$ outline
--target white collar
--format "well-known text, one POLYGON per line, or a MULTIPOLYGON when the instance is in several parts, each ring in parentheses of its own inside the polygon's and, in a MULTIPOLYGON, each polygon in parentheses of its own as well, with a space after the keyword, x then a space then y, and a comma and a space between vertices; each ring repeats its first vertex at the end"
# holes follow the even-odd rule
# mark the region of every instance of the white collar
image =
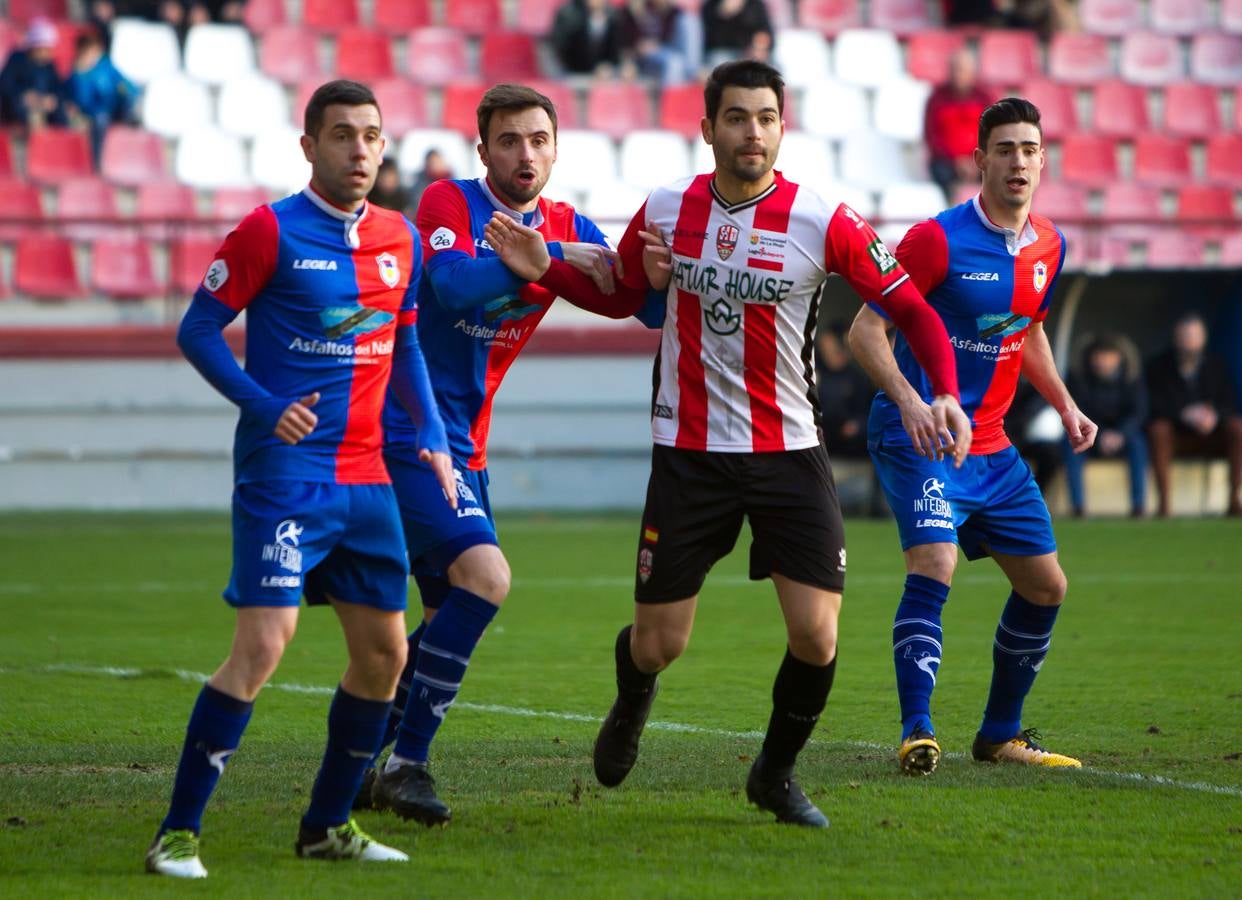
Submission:
POLYGON ((319 209, 330 216, 342 222, 344 226, 344 237, 347 244, 351 249, 357 249, 360 245, 360 240, 358 234, 358 227, 369 211, 369 203, 364 202, 357 212, 349 212, 341 209, 332 204, 320 195, 308 184, 302 193, 309 201, 319 209))
POLYGON ((1030 220, 1029 214, 1020 234, 1016 230, 997 225, 991 221, 982 207, 980 200, 981 194, 976 194, 972 200, 973 207, 981 223, 988 229, 993 232, 1004 236, 1009 254, 1014 257, 1025 247, 1034 243, 1038 240, 1038 236, 1030 220))
MULTIPOLYGON (((525 224, 524 219, 525 214, 512 208, 499 199, 488 184, 486 176, 477 178, 477 182, 495 209, 509 216, 519 223, 525 224)), ((540 207, 537 203, 532 219, 528 225, 532 228, 537 228, 543 224, 544 218, 540 207)))

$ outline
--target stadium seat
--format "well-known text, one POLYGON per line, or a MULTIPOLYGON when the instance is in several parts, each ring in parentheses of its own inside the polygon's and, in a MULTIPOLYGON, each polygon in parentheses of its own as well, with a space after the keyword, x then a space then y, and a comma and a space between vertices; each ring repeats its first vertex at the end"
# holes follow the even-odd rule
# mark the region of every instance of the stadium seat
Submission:
MULTIPOLYGON (((1134 234, 1134 227, 1145 227, 1166 218, 1161 189, 1157 186, 1132 182, 1116 182, 1105 187, 1102 194, 1100 217, 1103 221, 1113 226, 1133 226, 1125 233, 1134 234)), ((1038 195, 1044 194, 1042 184, 1038 195)))
POLYGON ((430 27, 415 30, 410 33, 407 43, 407 71, 414 81, 424 85, 443 86, 470 76, 471 72, 466 37, 461 33, 452 29, 430 27))
POLYGON ((287 21, 284 0, 247 0, 244 6, 243 17, 243 23, 248 30, 255 34, 265 35, 272 30, 286 25, 287 21))
POLYGON ((68 0, 11 0, 8 4, 7 18, 16 26, 23 27, 33 18, 40 17, 56 20, 68 18, 68 0))
POLYGON ((0 19, 0 64, 7 58, 10 51, 15 48, 20 46, 22 42, 22 36, 16 25, 5 19, 0 19))
POLYGON ((660 93, 659 106, 659 126, 663 129, 677 132, 691 140, 699 139, 701 134, 700 123, 703 116, 703 90, 697 83, 665 87, 660 93))
POLYGON ((270 129, 285 127, 290 124, 290 113, 285 89, 276 81, 259 73, 252 73, 228 80, 221 86, 218 101, 217 124, 226 133, 248 138, 252 138, 270 129))
POLYGON ((610 180, 599 180, 587 191, 583 211, 602 227, 609 222, 627 223, 648 197, 646 191, 623 182, 610 180))
MULTIPOLYGON (((1080 222, 1088 216, 1088 192, 1079 186, 1052 179, 1043 179, 1034 197, 1032 207, 1034 212, 1052 219, 1060 226, 1063 221, 1072 222, 1080 222)), ((970 195, 975 193, 976 189, 972 184, 970 195)))
POLYGON ((1217 101, 1217 91, 1207 85, 1194 82, 1178 82, 1165 87, 1163 100, 1165 132, 1176 136, 1201 140, 1209 138, 1221 130, 1222 122, 1217 101))
POLYGON ((1238 268, 1242 268, 1242 230, 1234 229, 1220 237, 1220 257, 1219 261, 1221 265, 1238 268))
POLYGON ((113 23, 110 55, 118 69, 128 78, 141 87, 162 76, 179 74, 181 70, 181 52, 176 33, 170 25, 129 18, 119 18, 113 23))
POLYGON ((460 132, 469 143, 473 144, 479 140, 476 107, 489 85, 482 82, 463 82, 449 85, 443 88, 441 110, 441 127, 460 132))
POLYGON ((552 80, 534 79, 528 82, 529 86, 547 96, 552 102, 557 112, 558 128, 571 129, 579 128, 582 123, 582 117, 580 113, 577 93, 572 87, 560 80, 552 80))
POLYGON ((504 15, 501 0, 452 0, 445 4, 444 14, 446 26, 471 36, 483 37, 495 29, 504 27, 504 15))
POLYGON ((964 31, 930 30, 909 36, 906 48, 906 70, 913 77, 939 85, 949 78, 949 59, 960 49, 966 45, 967 39, 964 31))
POLYGON ((1067 84, 1045 79, 1033 79, 1024 85, 1023 96, 1038 107, 1041 117, 1041 126, 1043 135, 1046 140, 1057 140, 1066 135, 1079 131, 1079 125, 1074 88, 1067 84))
POLYGON ((371 86, 382 110, 384 131, 390 140, 397 140, 406 132, 415 128, 425 127, 429 124, 426 89, 403 78, 394 78, 378 81, 371 86))
POLYGON ((1208 30, 1214 25, 1208 0, 1150 0, 1149 12, 1150 24, 1154 31, 1185 36, 1208 30))
POLYGON ((27 144, 26 167, 27 177, 35 183, 47 185, 54 184, 68 178, 91 175, 94 167, 88 139, 85 132, 67 128, 46 127, 32 131, 27 144))
POLYGON ((1048 51, 1048 75, 1056 80, 1075 85, 1090 85, 1115 75, 1108 38, 1102 35, 1079 32, 1057 32, 1050 40, 1048 51))
POLYGON ((1232 34, 1242 34, 1242 0, 1220 0, 1218 12, 1220 26, 1223 31, 1232 34))
POLYGON ((1014 86, 1023 84, 1033 78, 1042 77, 1043 72, 1040 57, 1038 40, 1033 31, 991 30, 983 33, 979 40, 979 81, 985 84, 1001 86, 1014 86))
POLYGON ((385 33, 367 28, 352 27, 340 30, 336 40, 336 57, 335 70, 338 76, 364 82, 369 82, 393 77, 394 73, 390 41, 385 33))
POLYGON ((1207 141, 1205 157, 1206 180, 1213 183, 1227 185, 1236 189, 1242 189, 1242 135, 1226 133, 1212 135, 1207 141))
POLYGON ((246 187, 230 187, 215 189, 211 199, 211 216, 230 227, 254 209, 269 202, 270 195, 265 189, 254 186, 246 187))
POLYGON ((647 92, 642 86, 630 82, 614 81, 594 82, 588 89, 586 112, 586 126, 601 131, 616 139, 621 139, 631 131, 649 129, 653 126, 651 103, 647 92))
POLYGON ((887 30, 903 38, 909 37, 939 26, 939 16, 935 20, 929 13, 928 4, 922 0, 871 0, 868 17, 868 23, 871 27, 887 30))
POLYGON ((12 149, 8 130, 0 129, 0 179, 8 179, 14 177, 15 172, 12 149))
POLYGON ((888 224, 901 223, 908 226, 936 215, 944 209, 946 201, 944 193, 938 185, 929 181, 922 182, 900 182, 886 185, 880 193, 878 218, 888 224))
POLYGON ((631 132, 621 140, 618 161, 620 178, 623 182, 648 191, 665 183, 690 175, 692 171, 689 147, 686 139, 677 132, 651 129, 631 132))
POLYGON ((63 79, 72 75, 76 53, 76 43, 79 36, 86 31, 91 30, 91 26, 86 23, 72 20, 61 20, 54 23, 58 37, 57 44, 53 51, 52 61, 57 71, 63 79))
POLYGON ((145 183, 138 188, 134 217, 142 223, 141 232, 149 240, 165 240, 169 235, 182 232, 186 223, 198 219, 195 192, 187 185, 172 181, 145 183))
MULTIPOLYGON (((871 116, 868 112, 866 92, 855 84, 843 84, 832 77, 806 88, 802 98, 802 130, 828 138, 840 138, 871 127, 871 116)), ((919 111, 919 123, 923 120, 922 110, 919 111)))
POLYGON ((820 193, 825 186, 836 183, 836 162, 831 143, 822 137, 804 132, 786 132, 775 166, 787 179, 820 193))
POLYGON ((167 177, 167 168, 163 143, 158 135, 140 128, 114 125, 106 132, 102 148, 100 168, 102 175, 112 183, 131 187, 154 181, 159 181, 167 177))
POLYGON ((200 126, 181 135, 175 152, 174 171, 177 179, 196 188, 208 189, 243 186, 250 184, 245 152, 240 138, 227 134, 211 126, 200 126))
POLYGON ((43 220, 44 214, 41 193, 36 186, 25 181, 5 178, 0 180, 0 241, 14 241, 27 234, 43 220))
POLYGON ((1158 234, 1154 234, 1146 241, 1145 267, 1155 269, 1185 269, 1202 267, 1204 259, 1204 241, 1199 235, 1181 230, 1169 229, 1158 234))
POLYGON ((1131 82, 1148 86, 1163 85, 1182 80, 1185 76, 1178 39, 1174 36, 1147 32, 1131 32, 1122 39, 1119 68, 1122 78, 1131 82))
POLYGON ((1181 139, 1158 133, 1140 133, 1135 141, 1133 165, 1133 177, 1135 181, 1162 187, 1178 187, 1192 180, 1191 158, 1189 144, 1181 139))
POLYGON ((266 130, 255 138, 251 153, 250 177, 253 182, 274 192, 293 193, 302 189, 310 180, 310 164, 305 160, 300 144, 301 128, 285 127, 266 130))
POLYGON ((56 194, 56 218, 64 224, 63 234, 75 241, 89 241, 115 231, 119 215, 117 202, 111 185, 95 175, 65 179, 59 183, 56 194))
POLYGON ((273 28, 263 35, 259 50, 259 66, 261 71, 287 85, 293 85, 310 80, 323 81, 325 74, 320 58, 317 35, 294 25, 281 25, 273 28))
POLYGON ((358 26, 360 22, 358 0, 302 0, 302 21, 305 26, 320 32, 333 33, 358 26))
POLYGON ((561 130, 558 137, 558 160, 553 168, 550 184, 572 191, 586 191, 597 182, 618 179, 618 173, 616 148, 612 139, 598 131, 573 129, 561 130))
POLYGON ((878 209, 875 192, 838 181, 836 182, 822 182, 817 190, 829 209, 835 211, 838 204, 843 203, 864 218, 869 220, 876 217, 878 209))
POLYGON ((1198 223, 1223 226, 1239 221, 1235 210, 1233 190, 1227 186, 1194 184, 1184 186, 1179 190, 1177 202, 1177 219, 1184 223, 1198 223))
POLYGON ((555 15, 561 5, 561 0, 518 0, 514 26, 517 30, 537 38, 543 38, 550 34, 555 15))
POLYGON ((93 289, 113 299, 122 300, 153 297, 165 294, 165 286, 156 279, 149 245, 136 237, 102 237, 92 243, 91 285, 93 289))
POLYGON ((1118 170, 1114 142, 1100 135, 1092 134, 1075 134, 1066 136, 1061 142, 1061 176, 1068 182, 1094 187, 1103 188, 1117 179, 1118 170))
POLYGON ((146 129, 164 137, 176 137, 187 131, 209 124, 214 120, 209 92, 207 87, 180 74, 173 74, 160 77, 149 83, 144 93, 142 108, 142 121, 146 129))
POLYGON ((430 0, 375 0, 372 12, 372 21, 373 27, 387 34, 406 33, 414 29, 430 26, 433 18, 430 0))
POLYGON ((197 289, 220 244, 219 239, 187 236, 172 240, 169 252, 169 289, 179 296, 192 295, 197 289))
POLYGON ((834 42, 834 58, 836 78, 842 82, 875 88, 895 79, 906 77, 900 47, 893 33, 876 29, 857 29, 842 30, 834 42))
POLYGON ((489 32, 482 37, 479 55, 481 76, 489 84, 510 81, 527 82, 540 76, 535 39, 523 32, 489 32))
POLYGON ((1078 15, 1082 28, 1088 32, 1117 37, 1122 36, 1129 32, 1142 29, 1145 25, 1142 7, 1139 0, 1080 0, 1078 7, 1078 15))
POLYGON ((243 26, 208 23, 194 26, 190 28, 185 41, 184 60, 185 73, 192 78, 210 85, 218 85, 227 80, 252 72, 255 68, 255 50, 250 33, 243 26))
POLYGON ((774 55, 776 67, 781 71, 788 86, 794 88, 809 87, 831 77, 829 44, 820 33, 810 29, 782 29, 776 34, 774 55))
POLYGON ((881 190, 890 183, 917 179, 921 174, 912 172, 906 161, 900 142, 869 131, 862 131, 846 136, 840 144, 840 180, 867 190, 881 190))
POLYGON ((825 35, 835 36, 847 29, 862 27, 861 5, 859 0, 800 0, 798 7, 798 17, 802 27, 815 30, 825 35))
POLYGON ((1193 79, 1205 83, 1227 87, 1242 84, 1242 37, 1209 32, 1195 35, 1191 40, 1190 55, 1190 71, 1193 79))
POLYGON ((408 178, 421 171, 426 153, 429 149, 436 149, 442 154, 454 177, 468 177, 473 170, 473 158, 477 156, 473 149, 474 142, 468 144, 459 132, 446 129, 419 129, 407 133, 401 142, 397 157, 399 170, 408 178))
POLYGON ((71 240, 57 235, 27 236, 18 239, 15 252, 13 284, 17 292, 37 299, 52 300, 78 299, 85 294, 78 273, 71 240))
POLYGON ((872 112, 875 130, 883 135, 907 142, 921 141, 923 134, 924 112, 932 86, 926 82, 904 77, 886 83, 876 91, 872 112))
POLYGON ((1147 104, 1147 90, 1140 86, 1116 79, 1110 79, 1101 82, 1095 86, 1093 93, 1092 129, 1102 135, 1124 139, 1131 139, 1149 128, 1147 104))

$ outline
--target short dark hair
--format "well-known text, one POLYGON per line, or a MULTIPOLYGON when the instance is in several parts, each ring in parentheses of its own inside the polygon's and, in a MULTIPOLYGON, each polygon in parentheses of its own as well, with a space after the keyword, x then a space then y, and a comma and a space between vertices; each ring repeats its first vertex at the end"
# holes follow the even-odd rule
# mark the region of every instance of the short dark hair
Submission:
POLYGON ((1033 124, 1039 131, 1042 142, 1042 129, 1039 109, 1031 102, 1023 98, 1007 97, 996 102, 986 108, 980 117, 978 132, 978 147, 986 151, 991 132, 997 127, 1010 124, 1025 123, 1033 124))
POLYGON ((325 83, 317 88, 308 102, 304 114, 304 133, 314 139, 323 126, 326 108, 331 105, 357 106, 372 105, 379 112, 379 105, 374 94, 368 86, 355 81, 340 79, 325 83))
POLYGON ((714 122, 719 110, 724 89, 729 86, 733 86, 750 89, 755 88, 771 88, 776 94, 778 111, 783 117, 784 101, 784 81, 778 70, 760 61, 748 59, 741 59, 720 64, 711 72, 704 86, 705 115, 710 121, 714 122))
POLYGON ((551 121, 554 139, 557 133, 558 119, 554 104, 547 96, 528 86, 514 83, 503 83, 495 85, 486 91, 479 103, 476 111, 477 123, 480 139, 483 144, 487 143, 491 119, 496 111, 519 111, 535 107, 543 109, 551 121))

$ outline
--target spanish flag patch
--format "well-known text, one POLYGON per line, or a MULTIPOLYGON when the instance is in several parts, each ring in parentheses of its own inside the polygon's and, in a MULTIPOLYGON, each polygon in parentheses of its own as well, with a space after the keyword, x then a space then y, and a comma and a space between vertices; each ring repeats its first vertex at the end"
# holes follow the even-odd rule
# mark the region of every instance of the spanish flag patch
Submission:
POLYGON ((659 539, 659 534, 658 530, 649 526, 644 526, 643 531, 643 540, 653 544, 657 543, 659 539))

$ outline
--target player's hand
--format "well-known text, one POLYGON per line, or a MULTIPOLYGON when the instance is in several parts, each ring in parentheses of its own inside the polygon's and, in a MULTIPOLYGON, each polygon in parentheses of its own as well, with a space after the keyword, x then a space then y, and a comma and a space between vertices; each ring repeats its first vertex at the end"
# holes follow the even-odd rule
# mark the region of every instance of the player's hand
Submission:
POLYGON ((931 407, 916 396, 907 403, 899 405, 903 427, 910 438, 917 453, 933 461, 942 459, 944 451, 940 446, 939 428, 931 407))
POLYGON ((930 409, 935 423, 936 434, 939 440, 940 456, 951 451, 955 468, 960 468, 967 456, 973 440, 973 432, 970 419, 961 407, 956 397, 947 394, 939 395, 934 399, 930 409))
POLYGON ((623 277, 624 272, 620 256, 616 251, 598 244, 582 242, 561 242, 564 261, 592 279, 594 283, 601 293, 608 295, 614 294, 616 287, 616 277, 623 277))
POLYGON ((497 210, 484 228, 484 237, 498 257, 517 276, 527 281, 537 281, 548 271, 551 261, 543 236, 536 230, 523 225, 497 210))
POLYGON ((653 223, 647 223, 644 230, 638 232, 638 236, 644 241, 643 264, 644 272, 651 287, 658 291, 666 290, 671 279, 672 265, 671 247, 666 243, 661 227, 653 223))
POLYGON ((426 448, 421 448, 418 455, 419 460, 429 465, 436 477, 449 504, 452 509, 457 509, 457 491, 452 459, 449 454, 441 452, 434 452, 426 448))
POLYGON ((1098 430, 1096 424, 1075 407, 1071 406, 1061 412, 1061 419, 1067 435, 1073 453, 1082 453, 1093 446, 1098 430))
POLYGON ((276 436, 289 445, 296 445, 313 431, 317 424, 319 418, 309 409, 317 403, 320 397, 319 392, 315 392, 290 404, 281 415, 273 430, 276 436))

